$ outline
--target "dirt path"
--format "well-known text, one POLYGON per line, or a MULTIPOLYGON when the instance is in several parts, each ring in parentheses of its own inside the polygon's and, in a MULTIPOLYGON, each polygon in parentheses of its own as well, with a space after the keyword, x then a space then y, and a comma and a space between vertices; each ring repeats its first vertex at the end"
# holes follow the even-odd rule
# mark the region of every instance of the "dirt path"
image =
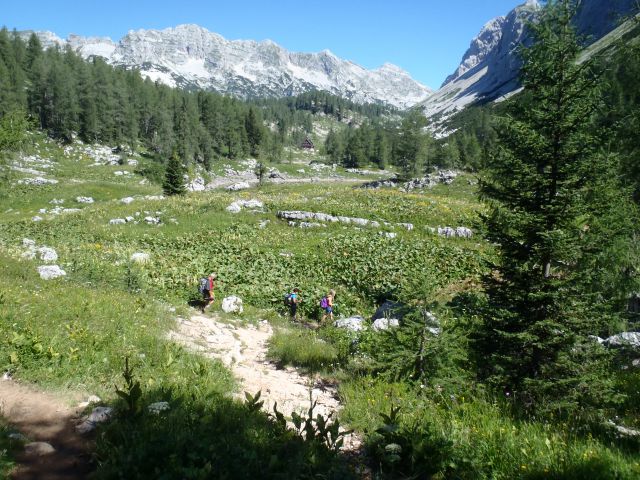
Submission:
MULTIPOLYGON (((170 333, 170 338, 205 356, 222 360, 234 373, 243 384, 237 396, 244 399, 244 390, 253 394, 261 390, 265 411, 273 412, 273 405, 277 402, 278 408, 286 417, 290 417, 292 412, 305 413, 309 409, 310 393, 317 404, 314 413, 326 416, 340 408, 336 388, 324 383, 318 378, 313 378, 299 374, 295 368, 278 369, 276 365, 266 359, 267 341, 274 331, 266 321, 262 321, 257 328, 251 325, 238 326, 221 322, 217 317, 209 317, 197 314, 188 319, 179 319, 177 330, 170 333)), ((352 434, 345 439, 344 449, 352 451, 357 450, 361 444, 361 440, 352 434)))
POLYGON ((17 467, 10 478, 17 480, 72 480, 85 479, 93 469, 90 453, 92 446, 90 442, 75 431, 82 408, 69 406, 69 401, 50 393, 40 391, 17 383, 11 380, 2 380, 0 384, 0 405, 2 414, 12 426, 25 436, 31 442, 46 442, 56 450, 49 453, 43 450, 47 445, 36 444, 17 454, 17 467))

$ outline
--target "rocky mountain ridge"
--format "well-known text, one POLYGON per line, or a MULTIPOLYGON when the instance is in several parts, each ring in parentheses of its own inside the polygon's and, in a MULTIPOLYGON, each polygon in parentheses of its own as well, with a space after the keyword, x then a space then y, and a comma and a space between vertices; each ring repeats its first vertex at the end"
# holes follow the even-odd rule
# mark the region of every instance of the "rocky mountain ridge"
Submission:
MULTIPOLYGON (((437 120, 449 116, 471 104, 499 99, 510 95, 519 89, 518 77, 521 65, 518 49, 530 41, 526 26, 528 22, 535 21, 542 7, 542 2, 538 0, 527 0, 506 15, 489 20, 473 40, 455 72, 448 76, 442 86, 420 105, 427 116, 437 120)), ((624 17, 632 13, 637 6, 634 0, 583 0, 576 15, 575 22, 578 33, 584 37, 586 44, 593 43, 613 30, 624 17)))
MULTIPOLYGON (((407 72, 392 64, 386 64, 375 70, 368 70, 352 62, 340 58, 327 50, 317 53, 302 53, 290 52, 272 41, 228 40, 197 25, 180 25, 162 30, 141 30, 131 31, 117 43, 108 38, 84 37, 72 35, 65 41, 50 32, 36 32, 45 46, 68 45, 86 58, 100 56, 113 65, 139 69, 144 76, 171 86, 186 88, 211 90, 242 98, 291 96, 314 90, 322 90, 361 103, 381 103, 404 109, 424 101, 433 91, 413 79, 407 72)), ((24 37, 32 32, 23 32, 24 37)))

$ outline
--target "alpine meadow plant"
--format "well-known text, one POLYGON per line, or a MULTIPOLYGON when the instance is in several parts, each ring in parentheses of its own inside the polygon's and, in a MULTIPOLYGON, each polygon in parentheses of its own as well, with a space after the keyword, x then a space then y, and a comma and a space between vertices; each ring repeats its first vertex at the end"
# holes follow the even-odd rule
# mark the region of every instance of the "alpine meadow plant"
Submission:
POLYGON ((562 414, 612 405, 615 399, 608 373, 608 355, 587 336, 605 334, 625 307, 625 300, 633 285, 633 210, 628 192, 618 183, 617 158, 601 151, 604 132, 595 128, 592 120, 601 104, 601 93, 598 81, 589 62, 576 62, 581 48, 571 23, 578 1, 548 1, 539 23, 529 25, 534 39, 534 45, 522 51, 524 63, 522 73, 523 95, 497 123, 498 147, 490 159, 479 189, 490 210, 482 217, 486 238, 497 246, 498 260, 484 280, 487 302, 483 318, 475 332, 473 344, 482 376, 497 389, 508 393, 517 399, 517 407, 531 412, 552 410, 562 414))

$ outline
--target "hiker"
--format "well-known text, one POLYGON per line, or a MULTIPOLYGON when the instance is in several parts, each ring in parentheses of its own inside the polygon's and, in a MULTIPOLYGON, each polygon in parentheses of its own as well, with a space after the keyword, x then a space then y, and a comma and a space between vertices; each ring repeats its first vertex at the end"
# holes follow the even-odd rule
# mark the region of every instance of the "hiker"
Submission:
POLYGON ((333 308, 336 292, 332 288, 327 295, 323 297, 320 303, 320 306, 323 310, 323 314, 321 320, 321 324, 323 324, 328 315, 328 317, 332 323, 334 319, 333 314, 333 308))
POLYGON ((290 310, 291 320, 294 321, 298 320, 297 311, 298 304, 301 301, 299 293, 301 291, 297 288, 294 288, 292 293, 289 296, 289 304, 290 310))
POLYGON ((200 291, 203 297, 202 312, 204 313, 206 308, 208 308, 214 302, 215 298, 214 291, 215 285, 215 281, 217 277, 217 273, 212 273, 207 277, 201 279, 200 284, 200 291))

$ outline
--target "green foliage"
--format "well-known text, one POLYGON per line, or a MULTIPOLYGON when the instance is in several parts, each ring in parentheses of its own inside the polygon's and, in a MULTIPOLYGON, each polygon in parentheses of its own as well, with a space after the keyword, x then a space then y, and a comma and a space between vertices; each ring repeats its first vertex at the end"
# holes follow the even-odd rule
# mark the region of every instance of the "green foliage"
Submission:
POLYGON ((375 469, 380 478, 405 478, 409 476, 430 478, 486 479, 531 479, 546 478, 569 479, 595 478, 610 479, 634 479, 640 472, 640 465, 634 452, 626 453, 609 442, 598 440, 588 431, 575 432, 575 424, 568 423, 513 420, 506 412, 510 408, 501 400, 487 399, 480 389, 475 389, 470 385, 451 393, 437 384, 430 387, 412 389, 405 384, 390 383, 366 377, 342 385, 341 394, 346 402, 340 417, 358 430, 368 432, 366 442, 376 459, 375 469))
POLYGON ((100 465, 95 475, 98 479, 121 479, 124 471, 129 479, 166 478, 262 478, 271 479, 292 478, 309 479, 319 477, 334 479, 355 478, 345 462, 336 455, 335 448, 327 448, 319 434, 324 431, 331 439, 333 423, 324 421, 322 429, 314 423, 314 435, 308 439, 297 432, 287 428, 285 419, 275 407, 272 416, 260 411, 260 393, 247 396, 247 403, 236 402, 221 394, 201 390, 196 382, 182 391, 170 390, 145 391, 140 401, 143 406, 159 400, 168 403, 170 409, 157 413, 143 409, 140 415, 125 418, 119 417, 103 428, 97 440, 97 453, 100 465))
POLYGON ((0 475, 4 478, 8 478, 9 472, 13 469, 14 463, 12 452, 11 453, 12 441, 8 438, 11 431, 4 419, 0 417, 0 475))
POLYGON ((14 151, 20 149, 26 141, 26 137, 28 125, 24 112, 20 111, 13 111, 5 114, 0 118, 0 156, 9 151, 14 151))
POLYGON ((182 195, 186 193, 186 189, 184 177, 185 172, 185 168, 177 154, 174 153, 167 164, 163 186, 163 191, 167 196, 178 195, 182 195))
POLYGON ((449 327, 444 321, 440 323, 426 308, 422 307, 406 313, 402 319, 399 327, 380 331, 366 349, 367 353, 375 360, 375 370, 386 377, 396 380, 403 380, 420 384, 434 383, 446 378, 445 382, 463 384, 468 375, 464 370, 466 363, 466 339, 463 333, 449 327))
POLYGON ((483 278, 489 300, 483 321, 475 337, 475 351, 483 366, 482 373, 496 388, 513 393, 523 407, 531 410, 548 408, 568 412, 591 409, 615 401, 606 372, 606 354, 594 355, 587 335, 607 331, 609 323, 625 308, 625 298, 633 287, 633 280, 628 274, 633 267, 633 212, 625 192, 617 181, 615 158, 597 151, 601 132, 594 131, 590 122, 600 101, 600 92, 589 63, 575 64, 580 47, 570 24, 574 1, 548 3, 540 23, 531 26, 536 43, 522 54, 525 61, 522 72, 523 96, 511 106, 510 115, 499 120, 498 149, 491 158, 481 184, 481 192, 492 210, 482 218, 487 239, 496 244, 500 260, 493 272, 483 278))
POLYGON ((134 379, 133 368, 129 366, 129 359, 128 355, 125 359, 125 365, 122 374, 125 382, 124 389, 120 389, 116 386, 115 392, 125 403, 126 407, 125 414, 131 417, 136 415, 141 411, 140 400, 142 396, 142 391, 140 386, 140 382, 134 379))

